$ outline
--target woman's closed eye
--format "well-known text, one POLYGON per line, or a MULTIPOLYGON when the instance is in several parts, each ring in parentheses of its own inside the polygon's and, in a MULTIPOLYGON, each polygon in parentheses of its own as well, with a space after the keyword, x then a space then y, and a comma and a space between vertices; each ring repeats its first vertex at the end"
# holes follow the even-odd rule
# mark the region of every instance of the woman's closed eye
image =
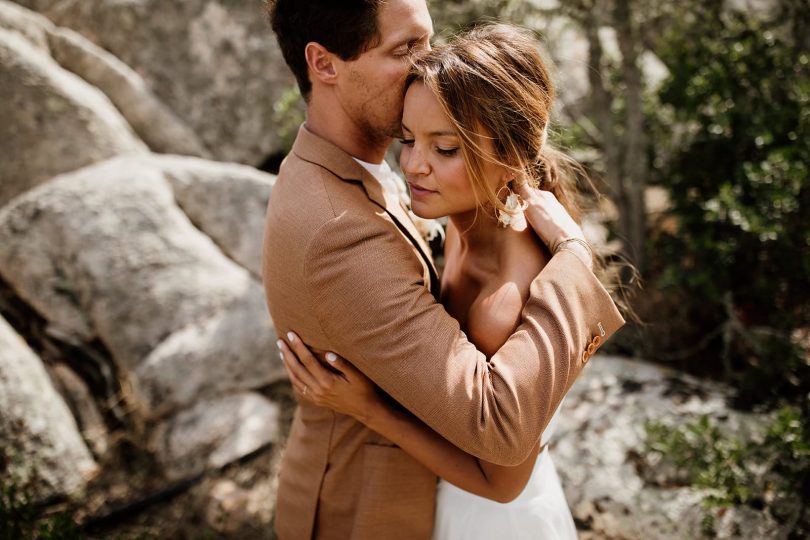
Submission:
POLYGON ((415 140, 413 139, 402 138, 398 140, 402 145, 406 146, 411 147, 414 145, 415 140))
POLYGON ((458 147, 445 148, 441 147, 436 147, 436 152, 443 156, 450 157, 455 156, 459 149, 458 147))

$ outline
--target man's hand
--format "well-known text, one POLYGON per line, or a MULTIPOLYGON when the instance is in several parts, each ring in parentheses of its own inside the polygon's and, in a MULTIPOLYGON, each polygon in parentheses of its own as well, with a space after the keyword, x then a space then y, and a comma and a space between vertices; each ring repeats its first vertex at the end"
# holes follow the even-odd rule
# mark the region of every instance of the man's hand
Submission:
MULTIPOLYGON (((551 192, 530 187, 527 182, 517 187, 518 194, 529 204, 524 213, 526 219, 535 232, 550 250, 566 239, 575 238, 585 241, 584 233, 565 208, 551 192)), ((586 247, 576 242, 567 242, 564 248, 573 252, 588 268, 593 269, 592 255, 586 247)))

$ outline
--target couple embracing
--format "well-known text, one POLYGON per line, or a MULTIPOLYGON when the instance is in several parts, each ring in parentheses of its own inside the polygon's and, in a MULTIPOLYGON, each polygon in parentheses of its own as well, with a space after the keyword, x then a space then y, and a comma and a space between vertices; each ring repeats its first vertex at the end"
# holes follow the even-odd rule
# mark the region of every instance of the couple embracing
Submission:
POLYGON ((596 349, 625 322, 594 273, 592 254, 579 226, 573 182, 558 171, 557 156, 545 143, 554 89, 531 34, 511 26, 491 23, 431 49, 432 23, 424 0, 268 0, 270 22, 307 103, 307 119, 281 169, 268 208, 264 243, 263 276, 270 312, 281 338, 279 346, 299 401, 282 464, 275 524, 280 539, 576 539, 576 532, 548 447, 562 400, 596 349), (448 217, 444 267, 441 277, 409 211, 421 218, 448 217), (394 137, 403 143, 400 163, 411 196, 383 159, 394 137))

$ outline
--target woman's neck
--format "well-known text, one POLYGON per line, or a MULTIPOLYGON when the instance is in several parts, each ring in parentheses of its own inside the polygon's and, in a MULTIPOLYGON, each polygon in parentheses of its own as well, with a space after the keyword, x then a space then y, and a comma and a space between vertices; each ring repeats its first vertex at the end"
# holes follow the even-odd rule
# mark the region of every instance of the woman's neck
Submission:
POLYGON ((511 229, 505 229, 500 227, 496 218, 491 212, 480 208, 466 213, 451 215, 449 218, 458 232, 462 252, 468 254, 480 254, 487 260, 497 265, 499 258, 504 246, 504 242, 508 237, 511 229))

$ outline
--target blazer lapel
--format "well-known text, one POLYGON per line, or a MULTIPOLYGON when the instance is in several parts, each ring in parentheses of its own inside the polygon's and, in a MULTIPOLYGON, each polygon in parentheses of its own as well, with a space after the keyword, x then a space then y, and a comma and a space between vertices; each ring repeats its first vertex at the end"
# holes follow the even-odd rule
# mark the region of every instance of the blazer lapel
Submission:
POLYGON ((292 150, 300 158, 325 168, 343 180, 361 183, 369 199, 385 210, 395 224, 410 241, 423 260, 429 275, 429 287, 434 296, 439 295, 439 280, 429 247, 416 228, 400 198, 396 195, 387 192, 376 178, 345 152, 331 143, 309 131, 303 124, 300 129, 292 150))
POLYGON ((389 214, 403 226, 407 229, 414 242, 419 249, 425 259, 433 274, 438 275, 431 255, 430 248, 420 232, 416 228, 411 217, 409 216, 407 208, 398 196, 390 193, 383 189, 383 194, 386 203, 384 207, 389 214))

